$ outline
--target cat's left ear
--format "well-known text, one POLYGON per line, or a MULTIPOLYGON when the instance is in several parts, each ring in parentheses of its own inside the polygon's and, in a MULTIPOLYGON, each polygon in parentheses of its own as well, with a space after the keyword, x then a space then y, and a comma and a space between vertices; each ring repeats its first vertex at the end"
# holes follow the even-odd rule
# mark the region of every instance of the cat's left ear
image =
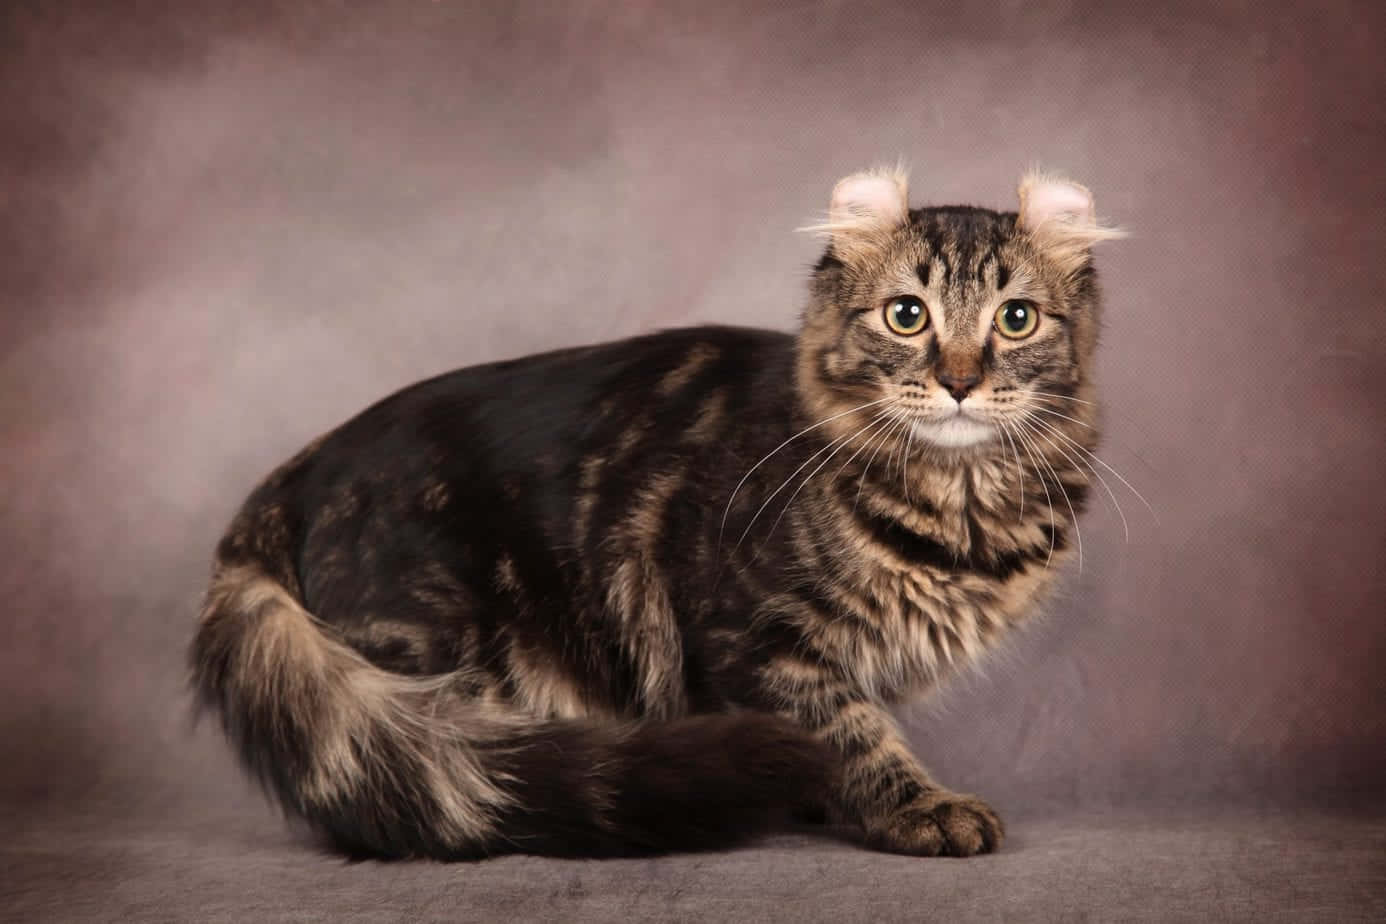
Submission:
POLYGON ((830 201, 827 222, 799 229, 824 234, 830 238, 834 252, 848 257, 855 248, 872 245, 908 222, 908 180, 904 168, 899 166, 855 173, 841 180, 834 187, 830 201))
POLYGON ((1091 246, 1098 241, 1124 237, 1125 233, 1119 229, 1102 226, 1097 220, 1093 196, 1087 188, 1077 183, 1033 170, 1021 179, 1018 190, 1020 205, 1017 226, 1032 238, 1051 261, 1066 271, 1078 271, 1091 260, 1091 246))

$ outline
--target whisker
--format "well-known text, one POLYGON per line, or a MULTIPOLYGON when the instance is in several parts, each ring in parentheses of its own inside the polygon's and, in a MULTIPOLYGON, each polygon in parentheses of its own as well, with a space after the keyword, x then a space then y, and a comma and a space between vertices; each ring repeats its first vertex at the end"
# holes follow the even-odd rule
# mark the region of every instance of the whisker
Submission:
POLYGON ((1003 435, 1009 443, 1015 460, 1019 486, 1019 506, 1018 523, 1023 522, 1025 496, 1024 491, 1024 476, 1015 442, 1010 433, 1010 425, 1003 421, 999 421, 1003 435))
POLYGON ((912 453, 913 442, 916 432, 916 428, 911 426, 908 431, 905 450, 902 454, 902 479, 904 490, 904 496, 907 504, 912 504, 909 486, 909 469, 908 471, 909 458, 912 453))
MULTIPOLYGON (((1080 455, 1077 461, 1070 456, 1061 445, 1055 443, 1051 440, 1047 440, 1072 463, 1077 465, 1080 460, 1099 482, 1107 493, 1122 522, 1125 542, 1130 543, 1129 525, 1120 504, 1110 486, 1089 460, 1080 455)), ((1069 438, 1055 427, 1041 419, 1035 418, 1029 423, 1041 425, 1053 435, 1063 438, 1072 445, 1082 446, 1069 438)))
POLYGON ((1050 409, 1037 405, 1026 405, 1022 408, 1027 412, 1037 411, 1070 421, 1091 430, 1097 430, 1094 426, 1088 423, 1050 409))
MULTIPOLYGON (((1160 523, 1158 514, 1140 492, 1120 473, 1093 452, 1075 441, 1066 434, 1050 425, 1051 429, 1066 441, 1116 477, 1137 497, 1150 513, 1158 527, 1160 523)), ((1036 418, 1034 422, 1042 422, 1036 418)))
POLYGON ((1054 508, 1046 480, 1040 468, 1030 442, 1017 426, 1014 435, 1024 449, 1027 455, 1035 465, 1035 472, 1044 492, 1050 521, 1050 542, 1045 564, 1047 570, 1052 559, 1057 529, 1054 514, 1054 508))
MULTIPOLYGON (((853 439, 885 420, 890 408, 839 445, 815 468, 806 476, 787 501, 766 535, 766 542, 774 532, 794 501, 815 475, 832 460, 835 455, 853 439)), ((858 453, 862 450, 858 449, 858 453)))
POLYGON ((914 427, 912 423, 901 430, 901 435, 897 441, 897 452, 892 453, 892 462, 899 474, 902 488, 902 492, 907 489, 906 478, 906 467, 908 444, 908 438, 913 433, 914 427))
POLYGON ((1031 395, 1072 401, 1090 406, 1097 407, 1096 402, 1078 398, 1074 396, 1055 393, 1043 392, 1027 389, 1025 391, 1027 395, 1031 395))
MULTIPOLYGON (((1044 424, 1049 431, 1063 435, 1053 424, 1038 417, 1032 416, 1034 412, 1044 413, 1076 423, 1089 429, 1095 429, 1087 423, 1026 401, 1021 406, 1025 415, 1024 420, 1033 424, 1044 424)), ((1064 455, 1068 462, 1078 468, 1086 467, 1101 482, 1101 477, 1086 459, 1081 460, 1083 464, 1069 456, 1060 445, 1053 447, 1064 455)), ((1113 497, 1112 502, 1120 515, 1121 509, 1113 497)), ((1067 439, 1066 441, 1073 445, 1080 446, 1075 440, 1067 439)), ((1125 522, 1124 514, 1122 516, 1123 522, 1125 522)), ((1129 542, 1129 530, 1127 536, 1129 542)))
MULTIPOLYGON (((810 464, 821 455, 834 447, 844 443, 857 434, 851 434, 836 438, 817 450, 787 477, 766 499, 751 518, 733 550, 733 556, 739 550, 759 517, 779 493, 810 464)), ((877 419, 888 413, 889 408, 878 415, 877 419)))
POLYGON ((908 425, 901 426, 899 435, 894 437, 886 459, 884 464, 885 478, 889 481, 894 458, 900 447, 899 437, 903 435, 908 425))
POLYGON ((882 448, 889 442, 891 435, 897 430, 909 424, 909 418, 907 414, 901 414, 896 423, 886 428, 881 441, 868 459, 862 474, 859 478, 859 485, 853 506, 853 513, 857 510, 864 485, 865 479, 874 460, 882 448))
POLYGON ((731 507, 737 495, 751 475, 763 464, 795 440, 816 429, 832 421, 856 412, 890 401, 897 400, 892 396, 888 396, 825 418, 800 431, 784 441, 751 467, 736 485, 728 501, 719 527, 718 550, 720 551, 723 535, 731 507))
MULTIPOLYGON (((1099 406, 1094 402, 1071 396, 1045 392, 1027 391, 1027 396, 1036 396, 1051 400, 1066 400, 1093 407, 1099 406)), ((1139 452, 1122 440, 1117 440, 1118 444, 1127 452, 1131 454, 1147 471, 1152 473, 1156 472, 1155 467, 1139 452)), ((1104 412, 1113 412, 1123 421, 1138 431, 1143 429, 1141 425, 1128 415, 1120 411, 1105 407, 1104 412)), ((1093 429, 1091 425, 1074 419, 1074 422, 1093 429)), ((1057 413, 1050 409, 1048 413, 1057 413)))
MULTIPOLYGON (((1043 452, 1039 451, 1039 459, 1049 470, 1069 510, 1076 538, 1079 572, 1081 573, 1083 565, 1083 551, 1081 533, 1076 512, 1067 493, 1066 487, 1051 463, 1044 457, 1043 452)), ((1037 436, 1041 436, 1038 431, 1030 430, 1027 421, 1018 421, 1022 428, 1037 436)))
POLYGON ((871 435, 839 468, 834 475, 834 479, 841 476, 842 472, 883 433, 892 426, 899 418, 899 412, 892 409, 891 414, 885 420, 881 429, 871 435))
MULTIPOLYGON (((904 477, 903 465, 906 446, 905 442, 897 438, 897 445, 892 450, 887 460, 886 473, 889 480, 891 466, 895 464, 895 459, 898 452, 900 458, 901 484, 904 485, 904 477)), ((913 425, 908 423, 902 430, 902 437, 913 432, 913 425)))

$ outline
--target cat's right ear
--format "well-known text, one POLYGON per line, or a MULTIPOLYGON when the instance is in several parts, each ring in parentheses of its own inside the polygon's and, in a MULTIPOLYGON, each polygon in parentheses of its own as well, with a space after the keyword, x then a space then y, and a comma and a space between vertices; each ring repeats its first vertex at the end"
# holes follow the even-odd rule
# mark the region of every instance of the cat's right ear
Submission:
POLYGON ((835 252, 847 257, 855 247, 873 244, 908 221, 908 181, 904 169, 897 166, 852 174, 836 183, 831 196, 827 221, 798 230, 827 235, 835 252))
POLYGON ((1091 259, 1090 249, 1096 242, 1124 237, 1125 231, 1098 223, 1092 194, 1086 187, 1061 177, 1032 169, 1021 180, 1018 188, 1019 206, 1017 226, 1027 233, 1054 265, 1069 273, 1080 271, 1091 259))

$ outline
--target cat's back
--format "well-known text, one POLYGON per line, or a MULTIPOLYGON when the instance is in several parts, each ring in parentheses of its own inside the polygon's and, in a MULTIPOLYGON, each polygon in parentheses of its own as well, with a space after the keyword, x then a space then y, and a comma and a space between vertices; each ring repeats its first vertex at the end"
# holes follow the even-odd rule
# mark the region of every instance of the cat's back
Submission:
POLYGON ((786 333, 751 328, 708 326, 670 330, 620 341, 560 350, 459 369, 410 385, 379 401, 319 439, 273 473, 251 495, 226 540, 261 545, 267 532, 288 533, 299 565, 319 557, 330 565, 344 548, 387 550, 438 544, 443 523, 455 530, 459 521, 493 530, 525 530, 556 545, 570 542, 581 498, 596 491, 619 502, 623 491, 676 456, 686 465, 692 456, 735 452, 734 443, 770 439, 762 409, 789 398, 793 385, 794 339, 786 333))
POLYGON ((494 473, 518 472, 563 449, 600 448, 605 442, 636 439, 626 427, 667 429, 688 425, 707 400, 716 400, 725 410, 762 396, 766 381, 791 383, 794 339, 786 333, 753 328, 705 326, 670 330, 623 340, 552 351, 458 369, 408 386, 367 408, 311 447, 312 467, 325 476, 343 469, 403 470, 437 461, 437 454, 483 456, 494 473))

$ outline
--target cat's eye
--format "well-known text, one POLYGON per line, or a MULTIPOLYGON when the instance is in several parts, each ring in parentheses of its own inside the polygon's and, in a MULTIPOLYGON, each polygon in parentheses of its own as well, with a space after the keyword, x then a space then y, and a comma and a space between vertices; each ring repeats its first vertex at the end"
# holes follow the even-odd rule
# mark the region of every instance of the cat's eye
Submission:
POLYGON ((1039 310, 1033 303, 1022 300, 1009 300, 997 310, 994 321, 994 328, 1004 336, 1011 339, 1022 339, 1034 333, 1039 321, 1039 310))
POLYGON ((893 332, 905 336, 918 334, 927 328, 929 319, 927 310, 922 301, 916 297, 907 295, 890 299, 885 308, 885 320, 887 325, 893 332))

